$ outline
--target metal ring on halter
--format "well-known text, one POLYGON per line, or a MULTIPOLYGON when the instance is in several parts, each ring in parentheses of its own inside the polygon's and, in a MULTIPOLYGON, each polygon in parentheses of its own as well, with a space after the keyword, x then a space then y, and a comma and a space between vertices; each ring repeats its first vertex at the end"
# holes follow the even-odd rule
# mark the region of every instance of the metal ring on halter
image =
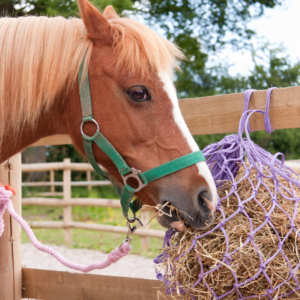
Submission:
POLYGON ((135 187, 135 192, 137 192, 146 186, 147 186, 148 183, 146 184, 143 182, 141 178, 138 174, 143 173, 139 170, 134 169, 136 168, 130 168, 131 171, 132 172, 124 176, 121 175, 124 182, 124 185, 126 185, 129 178, 133 178, 136 179, 139 185, 136 189, 135 187))
POLYGON ((98 131, 100 130, 99 125, 95 119, 91 119, 90 121, 82 122, 80 128, 81 133, 83 137, 88 138, 93 138, 93 136, 89 136, 84 133, 83 130, 83 125, 89 122, 93 122, 97 127, 97 131, 98 131))

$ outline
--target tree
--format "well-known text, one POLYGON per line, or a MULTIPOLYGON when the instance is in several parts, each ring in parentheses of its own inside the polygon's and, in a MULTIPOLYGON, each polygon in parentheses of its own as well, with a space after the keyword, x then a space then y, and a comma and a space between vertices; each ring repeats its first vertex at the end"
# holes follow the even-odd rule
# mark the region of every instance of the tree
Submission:
MULTIPOLYGON (((27 0, 23 1, 19 0, 0 0, 0 10, 6 14, 14 16, 33 15, 40 15, 55 16, 60 15, 65 17, 69 17, 73 16, 76 17, 79 11, 78 10, 77 2, 73 0, 27 0)), ((130 0, 93 0, 92 3, 99 8, 104 8, 108 5, 112 5, 119 14, 126 10, 134 10, 133 6, 134 2, 130 0)))
POLYGON ((187 61, 181 64, 182 72, 178 74, 177 80, 178 86, 177 91, 181 97, 189 97, 211 95, 216 92, 209 73, 208 75, 206 65, 208 57, 211 53, 219 50, 226 45, 231 44, 235 50, 245 47, 249 49, 252 38, 256 33, 248 28, 248 22, 264 14, 264 8, 273 8, 282 2, 278 0, 206 0, 149 0, 146 2, 140 1, 141 5, 138 13, 142 12, 150 25, 162 28, 168 39, 172 40, 183 50, 187 57, 187 61))

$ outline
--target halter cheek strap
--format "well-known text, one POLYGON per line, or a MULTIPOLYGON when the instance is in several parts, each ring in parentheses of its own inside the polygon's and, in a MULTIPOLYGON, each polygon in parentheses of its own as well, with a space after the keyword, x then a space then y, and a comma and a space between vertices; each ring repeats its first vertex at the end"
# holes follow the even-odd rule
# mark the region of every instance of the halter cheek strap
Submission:
MULTIPOLYGON (((83 69, 83 61, 79 70, 78 79, 80 87, 80 96, 82 115, 81 133, 83 138, 83 145, 85 154, 88 160, 96 172, 106 179, 111 180, 121 199, 121 203, 123 214, 130 224, 137 221, 142 225, 141 221, 135 216, 135 214, 141 207, 141 203, 137 200, 131 201, 135 193, 148 185, 148 183, 168 175, 205 160, 204 156, 200 150, 186 155, 151 169, 144 172, 129 167, 118 151, 114 148, 101 132, 97 121, 93 119, 90 89, 88 74, 82 79, 83 69), (124 182, 124 187, 117 182, 99 167, 95 159, 92 147, 93 143, 94 143, 110 158, 117 168, 124 182), (83 125, 88 122, 92 122, 97 126, 97 130, 93 136, 87 136, 83 131, 83 125), (133 188, 126 183, 130 177, 136 179, 139 184, 137 188, 133 188), (129 207, 134 214, 133 218, 129 218, 128 215, 129 207)), ((133 232, 138 226, 131 227, 129 226, 130 231, 133 232)))

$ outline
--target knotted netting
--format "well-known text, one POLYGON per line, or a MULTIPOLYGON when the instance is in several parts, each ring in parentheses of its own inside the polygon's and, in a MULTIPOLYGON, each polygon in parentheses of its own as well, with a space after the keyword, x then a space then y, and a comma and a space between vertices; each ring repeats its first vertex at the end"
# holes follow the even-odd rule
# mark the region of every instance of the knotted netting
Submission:
POLYGON ((206 147, 203 151, 218 189, 219 200, 216 213, 216 219, 207 231, 194 231, 189 228, 182 234, 172 229, 167 231, 164 240, 162 252, 155 260, 157 278, 166 284, 166 294, 177 295, 183 295, 188 299, 277 299, 289 296, 299 290, 300 244, 299 234, 300 228, 299 204, 300 194, 300 176, 284 163, 284 157, 282 153, 271 154, 253 143, 250 138, 249 118, 255 113, 260 113, 264 115, 266 131, 270 134, 272 130, 268 113, 271 93, 273 88, 267 90, 266 111, 256 110, 248 110, 248 106, 253 89, 245 92, 245 107, 239 126, 238 135, 228 135, 221 141, 206 147), (245 130, 245 138, 242 137, 245 130))

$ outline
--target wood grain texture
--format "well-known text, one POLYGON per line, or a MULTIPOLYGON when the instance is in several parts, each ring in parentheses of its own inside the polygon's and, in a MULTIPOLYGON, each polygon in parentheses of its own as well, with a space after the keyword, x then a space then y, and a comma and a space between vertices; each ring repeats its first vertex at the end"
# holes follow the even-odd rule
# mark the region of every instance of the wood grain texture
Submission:
POLYGON ((64 199, 64 200, 56 198, 47 198, 32 197, 28 198, 23 198, 22 201, 22 205, 31 205, 46 206, 55 207, 76 206, 87 206, 102 207, 121 208, 121 204, 119 199, 114 199, 116 200, 111 199, 89 198, 76 198, 64 199))
MULTIPOLYGON (((109 276, 85 274, 77 274, 66 272, 30 269, 22 269, 24 286, 23 295, 24 298, 49 300, 154 300, 165 299, 170 300, 172 297, 162 298, 157 297, 158 292, 164 293, 164 286, 159 280, 152 280, 132 278, 109 276)), ((300 300, 298 296, 291 296, 284 299, 293 300, 300 300)), ((171 299, 185 299, 182 297, 174 297, 171 299)))
MULTIPOLYGON (((144 210, 144 211, 141 212, 141 220, 144 226, 140 227, 140 230, 148 230, 150 229, 149 220, 149 212, 144 210)), ((142 249, 145 250, 149 250, 150 248, 150 241, 149 237, 142 237, 141 241, 142 249)))
MULTIPOLYGON (((70 168, 65 168, 63 171, 63 201, 67 200, 71 198, 71 172, 70 168)), ((70 206, 64 206, 63 220, 67 223, 72 222, 72 207, 70 206)), ((66 243, 71 244, 72 242, 72 231, 69 227, 65 227, 64 234, 66 243)), ((71 164, 71 162, 70 158, 65 158, 63 163, 67 166, 71 164)))
MULTIPOLYGON (((55 181, 54 170, 50 170, 50 182, 54 182, 55 181)), ((55 186, 53 185, 51 185, 50 190, 51 193, 55 193, 55 186)))
MULTIPOLYGON (((11 218, 12 234, 11 240, 13 260, 14 276, 14 300, 22 300, 22 276, 21 253, 21 227, 18 222, 11 218)), ((22 198, 21 175, 22 177, 21 168, 21 153, 18 153, 9 159, 9 184, 15 189, 16 195, 12 196, 12 200, 15 210, 21 217, 22 213, 22 198)))
MULTIPOLYGON (((11 241, 12 231, 11 222, 11 218, 9 214, 6 210, 3 216, 4 226, 4 231, 0 239, 0 300, 14 300, 14 285, 13 264, 13 257, 11 241)), ((6 161, 0 165, 0 182, 5 185, 9 183, 9 173, 8 162, 6 161)))
MULTIPOLYGON (((180 100, 179 105, 185 120, 192 134, 195 135, 225 133, 237 132, 240 119, 243 111, 244 103, 244 97, 243 93, 237 93, 235 94, 221 95, 206 97, 180 100)), ((278 88, 272 91, 269 114, 273 129, 296 128, 300 127, 300 87, 278 88)), ((266 102, 266 90, 253 92, 250 102, 249 108, 265 110, 266 102)), ((256 131, 265 129, 262 114, 255 114, 251 119, 250 123, 252 130, 256 131)))
MULTIPOLYGON (((86 171, 86 180, 88 181, 92 181, 91 178, 91 171, 86 171)), ((91 191, 92 187, 92 185, 88 185, 88 190, 91 191)))
POLYGON ((29 146, 29 147, 36 146, 42 146, 55 145, 72 144, 72 142, 71 138, 67 135, 52 135, 54 136, 49 136, 41 139, 29 146))
MULTIPOLYGON (((5 226, 4 228, 4 232, 0 238, 0 300, 21 300, 22 291, 21 290, 21 229, 19 224, 15 220, 11 218, 7 211, 4 214, 3 218, 5 226)), ((10 185, 15 188, 17 195, 12 197, 13 204, 16 212, 21 215, 21 154, 18 153, 0 166, 0 182, 5 185, 10 185)))
MULTIPOLYGON (((80 181, 70 182, 71 186, 89 186, 87 185, 94 186, 106 186, 111 185, 113 184, 109 181, 103 180, 101 181, 80 181)), ((24 182, 23 181, 22 186, 32 186, 30 187, 37 186, 63 186, 64 184, 64 182, 63 181, 59 182, 51 182, 47 181, 49 182, 24 182)))
MULTIPOLYGON (((93 167, 88 163, 71 163, 67 165, 63 162, 56 162, 52 163, 40 163, 26 164, 22 164, 22 172, 40 172, 52 170, 56 170, 54 171, 60 170, 69 169, 73 171, 94 171, 93 167)), ((101 167, 105 172, 105 170, 106 169, 101 166, 101 167)))
POLYGON ((162 290, 160 281, 155 280, 151 280, 131 278, 108 276, 85 274, 77 274, 65 272, 29 269, 23 269, 23 282, 24 286, 23 295, 24 298, 49 300, 157 300, 157 291, 162 290))

